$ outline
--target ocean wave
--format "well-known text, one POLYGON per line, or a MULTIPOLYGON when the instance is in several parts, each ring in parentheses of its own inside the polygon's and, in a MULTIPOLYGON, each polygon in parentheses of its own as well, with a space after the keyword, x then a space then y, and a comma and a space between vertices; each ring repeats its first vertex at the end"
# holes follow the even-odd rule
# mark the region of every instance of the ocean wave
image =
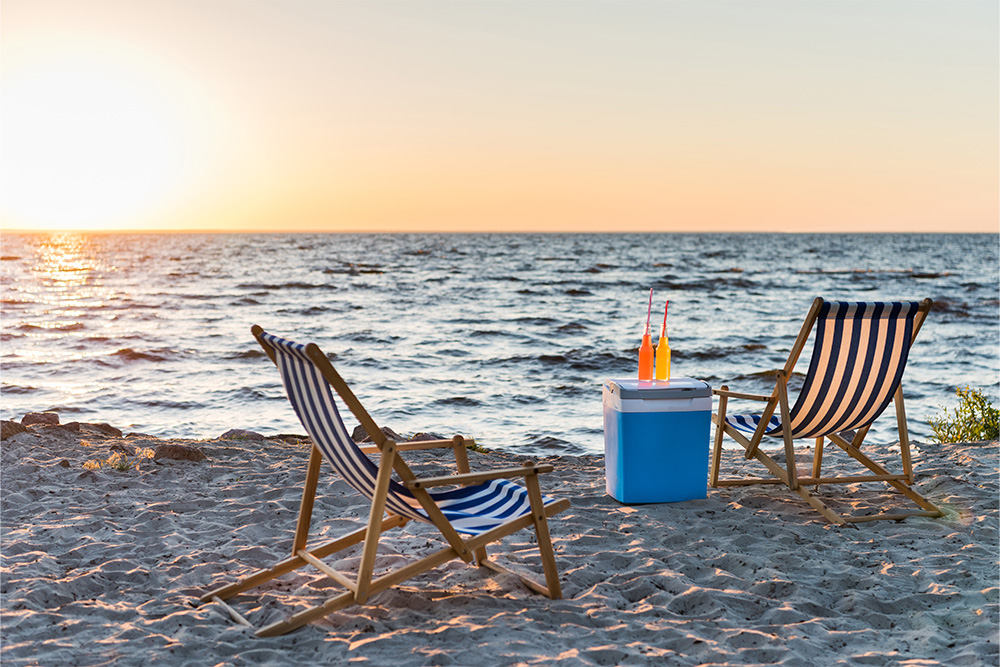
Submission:
POLYGON ((592 386, 583 384, 575 384, 569 385, 563 384, 554 387, 554 391, 563 396, 573 396, 590 395, 594 393, 594 389, 592 386))
POLYGON ((388 348, 399 341, 399 336, 381 334, 370 330, 342 333, 337 337, 342 340, 365 343, 372 343, 385 346, 388 348))
POLYGON ((0 394, 10 394, 25 395, 37 392, 39 389, 32 386, 25 386, 13 384, 3 383, 2 388, 0 390, 0 394))
POLYGON ((631 355, 627 357, 610 352, 598 352, 576 349, 562 354, 544 354, 533 357, 527 357, 547 366, 564 366, 575 371, 601 371, 620 367, 624 362, 631 363, 631 355))
POLYGON ((516 394, 512 395, 506 394, 495 394, 490 397, 490 403, 494 405, 502 405, 505 403, 511 403, 519 405, 523 405, 536 406, 545 402, 545 397, 525 394, 516 394))
POLYGON ((124 401, 132 406, 155 408, 161 410, 176 410, 184 412, 203 410, 205 406, 203 403, 196 401, 174 401, 163 399, 155 399, 147 400, 132 398, 124 401))
POLYGON ((452 397, 444 398, 433 401, 432 405, 447 407, 477 407, 482 405, 482 402, 473 398, 462 396, 452 397))
POLYGON ((232 404, 252 406, 261 400, 269 400, 275 398, 273 394, 267 392, 256 386, 245 386, 234 389, 231 389, 219 392, 216 401, 232 404))
POLYGON ((571 447, 571 443, 561 438, 550 436, 535 436, 530 441, 531 446, 541 449, 548 450, 567 450, 571 447))
POLYGON ((652 286, 655 290, 667 290, 677 292, 713 292, 723 288, 746 289, 764 289, 770 287, 770 283, 755 281, 742 276, 738 277, 714 277, 701 280, 687 281, 678 281, 666 279, 657 280, 652 286))
POLYGON ((328 268, 323 270, 323 273, 329 275, 357 275, 368 274, 379 275, 386 272, 378 265, 356 264, 351 264, 338 268, 328 268))
POLYGON ((615 270, 621 268, 617 265, 604 263, 597 263, 586 269, 582 270, 583 273, 590 273, 594 274, 599 273, 603 273, 609 270, 615 270))
POLYGON ((79 322, 74 322, 70 323, 54 323, 38 324, 22 323, 15 327, 15 330, 29 333, 38 331, 51 332, 60 332, 65 333, 86 330, 86 324, 79 322))
MULTIPOLYGON (((127 362, 147 361, 154 362, 163 362, 168 360, 168 356, 163 356, 163 353, 145 352, 137 351, 131 348, 122 348, 108 356, 127 362)), ((160 351, 169 354, 169 351, 160 351)))
POLYGON ((672 351, 672 357, 679 359, 698 361, 712 360, 712 361, 726 358, 734 355, 760 351, 768 349, 766 345, 758 343, 749 343, 738 346, 722 347, 713 347, 701 350, 687 350, 677 349, 672 351))
POLYGON ((453 357, 466 357, 471 355, 471 351, 464 348, 453 348, 449 347, 435 351, 435 355, 442 358, 453 357))
POLYGON ((232 360, 257 359, 262 357, 266 357, 266 355, 262 349, 256 348, 250 348, 250 349, 228 354, 223 356, 223 359, 232 360))
POLYGON ((938 297, 933 300, 933 304, 931 310, 932 313, 938 313, 959 318, 969 318, 973 313, 973 307, 967 302, 948 298, 938 297))
POLYGON ((550 325, 555 323, 558 321, 552 318, 546 317, 525 316, 521 317, 511 318, 506 321, 522 324, 543 325, 550 325))
POLYGON ((329 307, 316 305, 312 305, 299 311, 303 315, 309 316, 312 315, 317 315, 326 313, 335 312, 329 307))
MULTIPOLYGON (((90 412, 91 408, 71 405, 61 405, 57 404, 44 407, 44 412, 54 412, 60 415, 73 414, 82 414, 90 412)), ((64 422, 67 420, 62 420, 60 421, 64 422)))
POLYGON ((329 283, 309 283, 297 281, 282 283, 242 283, 236 286, 240 290, 251 290, 268 292, 272 292, 284 290, 302 290, 325 289, 336 289, 336 285, 329 283))
POLYGON ((793 272, 802 275, 820 275, 825 276, 848 275, 860 277, 901 276, 923 279, 933 279, 954 276, 951 271, 918 271, 914 269, 863 269, 859 268, 847 269, 821 269, 798 269, 793 272))
POLYGON ((522 339, 530 337, 522 333, 501 330, 493 329, 478 329, 470 332, 466 335, 475 338, 506 337, 522 339))

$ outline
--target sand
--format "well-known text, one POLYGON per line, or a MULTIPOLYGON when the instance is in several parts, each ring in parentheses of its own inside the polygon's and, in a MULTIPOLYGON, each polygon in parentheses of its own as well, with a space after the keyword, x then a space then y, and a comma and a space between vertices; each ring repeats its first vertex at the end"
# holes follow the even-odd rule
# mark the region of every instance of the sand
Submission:
MULTIPOLYGON (((527 591, 517 579, 453 562, 282 638, 260 639, 228 618, 219 605, 196 605, 206 588, 288 556, 308 447, 278 440, 173 441, 197 447, 209 457, 203 461, 148 461, 128 471, 84 469, 85 460, 106 459, 114 447, 154 447, 165 442, 148 436, 109 437, 40 426, 0 442, 2 469, 2 661, 5 665, 261 665, 300 664, 443 665, 989 665, 998 665, 998 449, 997 442, 916 446, 917 489, 947 510, 947 517, 833 527, 791 493, 774 486, 710 490, 707 500, 626 507, 606 495, 601 457, 554 457, 556 472, 543 478, 543 491, 572 500, 572 508, 550 521, 565 597, 555 602, 527 591)), ((231 601, 257 628, 339 591, 326 577, 305 569, 231 601)), ((323 475, 313 534, 327 539, 362 524, 368 506, 342 482, 323 475)), ((411 522, 385 544, 379 564, 385 567, 435 544, 433 528, 411 522)), ((532 533, 524 530, 503 544, 513 567, 541 574, 532 533)), ((473 470, 518 464, 516 456, 470 453, 473 470)), ((445 462, 426 455, 409 456, 418 472, 445 471, 445 462)), ((867 504, 884 503, 890 495, 868 484, 852 491, 867 504)), ((743 464, 739 452, 726 452, 724 470, 743 464)), ((333 565, 357 562, 355 551, 333 565)))

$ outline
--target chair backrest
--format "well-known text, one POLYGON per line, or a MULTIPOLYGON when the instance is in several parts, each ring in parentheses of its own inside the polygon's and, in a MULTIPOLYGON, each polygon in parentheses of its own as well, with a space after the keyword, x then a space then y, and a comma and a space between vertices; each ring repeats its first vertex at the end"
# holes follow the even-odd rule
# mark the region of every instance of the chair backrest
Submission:
MULTIPOLYGON (((287 396, 300 421, 324 457, 347 483, 369 499, 373 499, 378 468, 366 454, 360 450, 349 434, 337 408, 329 383, 321 370, 310 357, 306 346, 256 329, 255 335, 266 351, 269 347, 272 358, 280 373, 287 396)), ((426 516, 417 510, 419 503, 406 488, 391 480, 386 505, 391 512, 426 522, 426 516)))
POLYGON ((893 398, 901 380, 912 341, 930 305, 928 300, 922 303, 909 302, 823 302, 816 313, 816 333, 812 356, 802 389, 790 413, 791 430, 794 438, 818 437, 869 425, 883 412, 893 398), (918 313, 921 318, 914 327, 918 313))

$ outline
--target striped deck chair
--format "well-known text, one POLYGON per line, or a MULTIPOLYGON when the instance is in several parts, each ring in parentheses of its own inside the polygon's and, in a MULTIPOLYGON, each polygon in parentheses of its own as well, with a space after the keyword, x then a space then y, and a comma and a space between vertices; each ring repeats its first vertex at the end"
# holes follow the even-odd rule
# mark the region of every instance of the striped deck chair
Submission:
POLYGON ((326 601, 259 630, 257 636, 278 636, 353 604, 364 604, 370 596, 456 558, 489 569, 518 576, 530 589, 554 599, 561 598, 560 583, 546 518, 569 508, 569 501, 541 495, 538 474, 552 471, 553 467, 526 461, 522 466, 471 474, 467 461, 466 440, 461 435, 448 440, 396 443, 386 437, 316 344, 301 345, 269 334, 254 324, 252 334, 278 368, 290 402, 313 442, 290 558, 205 594, 200 601, 220 603, 237 622, 250 626, 225 600, 288 572, 310 564, 347 590, 326 601), (342 537, 307 549, 313 503, 323 458, 353 488, 372 501, 367 526, 342 537), (384 531, 403 525, 412 520, 435 525, 448 546, 406 565, 373 579, 379 538, 384 531), (486 546, 518 530, 534 526, 545 578, 545 586, 503 567, 487 557, 486 546), (403 450, 451 448, 456 459, 457 475, 417 478, 400 455, 403 450), (350 436, 334 401, 331 386, 375 441, 374 447, 359 447, 350 436), (363 542, 360 565, 354 578, 327 565, 322 558, 363 542), (367 454, 380 455, 376 466, 367 454), (524 478, 523 487, 509 478, 524 478), (442 486, 456 487, 449 490, 430 490, 442 486), (400 481, 391 478, 394 471, 400 481))
POLYGON ((800 495, 832 523, 843 524, 884 519, 898 520, 911 516, 941 516, 943 512, 911 488, 913 477, 901 381, 911 346, 932 304, 930 298, 920 302, 880 303, 828 302, 816 297, 783 369, 778 370, 774 391, 768 396, 733 392, 726 385, 713 392, 719 396, 718 412, 712 417, 716 426, 710 482, 713 487, 759 484, 783 484, 800 495), (905 513, 886 513, 857 516, 840 516, 803 487, 862 482, 885 482, 913 501, 922 510, 905 513), (890 472, 861 452, 861 445, 872 424, 894 399, 903 471, 900 475, 890 472), (757 458, 774 477, 743 479, 718 479, 724 433, 744 447, 746 459, 757 458), (821 471, 824 439, 834 443, 869 470, 864 475, 823 478, 821 471), (790 409, 787 382, 815 323, 816 333, 812 357, 799 396, 790 409), (815 439, 811 477, 798 477, 793 442, 798 439, 815 439), (767 404, 759 415, 727 415, 727 403, 730 398, 761 401, 767 404), (765 436, 783 439, 785 467, 758 447, 765 436))

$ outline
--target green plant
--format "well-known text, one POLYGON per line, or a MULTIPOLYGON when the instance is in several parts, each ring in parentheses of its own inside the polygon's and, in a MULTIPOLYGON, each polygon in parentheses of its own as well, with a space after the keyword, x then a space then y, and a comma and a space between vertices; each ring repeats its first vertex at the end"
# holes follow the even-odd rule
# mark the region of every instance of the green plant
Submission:
POLYGON ((488 454, 492 451, 480 445, 473 439, 468 439, 466 442, 466 449, 479 453, 488 454))
POLYGON ((83 467, 90 470, 106 467, 122 472, 127 471, 134 468, 138 469, 142 461, 153 458, 154 454, 154 450, 150 448, 141 448, 136 450, 132 461, 124 454, 120 452, 114 452, 106 460, 89 460, 84 463, 83 467))
POLYGON ((967 386, 957 388, 956 393, 961 402, 951 415, 945 407, 942 414, 928 420, 937 442, 964 442, 995 439, 1000 435, 1000 410, 994 407, 990 401, 981 390, 967 386))

